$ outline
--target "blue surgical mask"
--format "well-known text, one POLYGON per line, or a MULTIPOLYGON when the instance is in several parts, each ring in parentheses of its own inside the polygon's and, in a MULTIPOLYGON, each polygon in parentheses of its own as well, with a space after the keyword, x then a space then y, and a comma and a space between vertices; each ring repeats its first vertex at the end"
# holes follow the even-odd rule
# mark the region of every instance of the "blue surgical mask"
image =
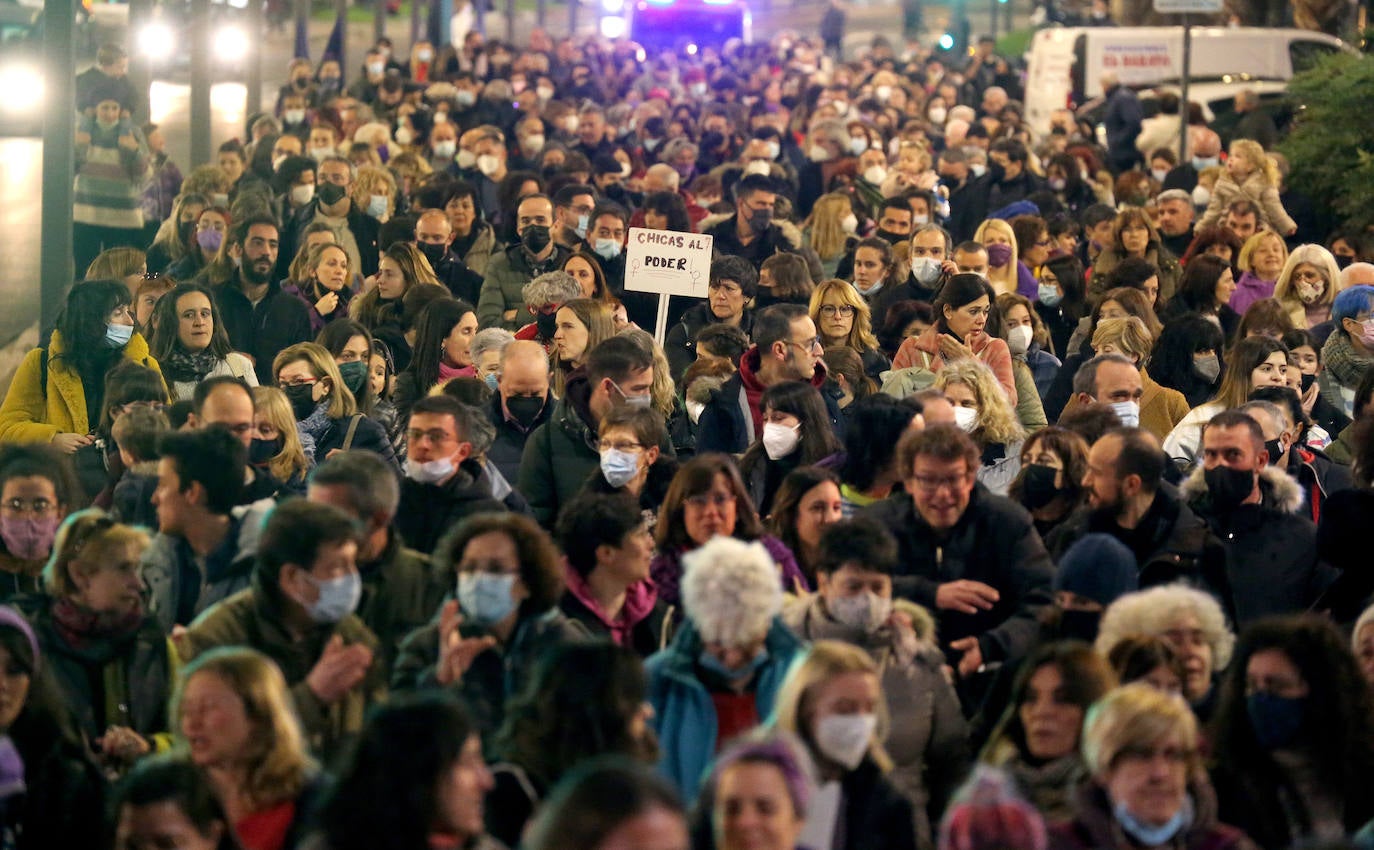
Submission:
POLYGON ((637 453, 612 449, 606 449, 600 453, 600 468, 607 482, 611 487, 619 489, 629 483, 639 472, 638 457, 637 453))
POLYGON ((491 391, 496 392, 498 391, 498 376, 494 373, 488 373, 484 378, 484 382, 491 391))
POLYGON ((736 681, 751 676, 767 663, 769 657, 766 649, 761 648, 752 658, 739 668, 730 668, 713 655, 704 650, 699 655, 697 661, 699 666, 723 680, 729 682, 736 681))
POLYGON ((131 340, 134 330, 133 325, 126 325, 110 323, 107 326, 105 338, 107 344, 113 348, 124 348, 131 340))
POLYGON ((1201 171, 1209 167, 1214 166, 1219 164, 1219 157, 1192 157, 1192 164, 1197 171, 1201 171))
POLYGON ((474 572, 460 573, 457 586, 457 595, 460 607, 470 622, 483 627, 489 627, 504 621, 516 607, 512 594, 516 575, 512 573, 474 572))
POLYGON ((1185 796, 1183 803, 1178 812, 1164 824, 1153 826, 1139 820, 1129 812, 1124 803, 1114 803, 1114 815, 1124 831, 1130 835, 1139 844, 1146 847, 1155 847, 1165 844, 1191 825, 1194 815, 1194 808, 1190 797, 1185 796))
POLYGON ((1062 296, 1056 284, 1049 284, 1041 283, 1038 287, 1038 301, 1043 305, 1049 307, 1056 307, 1062 300, 1062 296))
POLYGON ((319 582, 310 576, 310 580, 318 589, 318 596, 315 602, 309 606, 308 614, 314 622, 323 624, 336 623, 355 611, 362 595, 362 584, 360 575, 355 571, 334 579, 319 582))
POLYGON ((1280 749, 1291 745, 1301 732, 1304 720, 1306 699, 1300 698, 1288 698, 1261 691, 1246 696, 1246 709, 1257 740, 1262 747, 1268 750, 1280 749))
POLYGON ((376 219, 380 219, 387 213, 387 197, 383 195, 371 195, 369 201, 366 211, 368 215, 376 219))
POLYGON ((589 228, 590 218, 589 214, 583 214, 578 216, 577 224, 574 229, 579 238, 585 239, 589 228))
POLYGON ((621 246, 619 242, 611 239, 596 239, 594 247, 595 253, 607 260, 612 260, 621 253, 621 246))

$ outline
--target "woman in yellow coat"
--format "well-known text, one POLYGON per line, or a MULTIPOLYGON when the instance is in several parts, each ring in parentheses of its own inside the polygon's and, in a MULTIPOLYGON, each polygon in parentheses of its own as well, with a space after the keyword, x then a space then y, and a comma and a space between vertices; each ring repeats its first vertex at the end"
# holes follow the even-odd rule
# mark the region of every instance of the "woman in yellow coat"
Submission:
POLYGON ((76 284, 71 290, 47 345, 29 352, 19 366, 0 408, 0 444, 25 443, 49 443, 66 454, 73 455, 90 447, 98 450, 94 432, 100 418, 107 373, 126 359, 160 371, 143 337, 135 332, 129 292, 121 281, 90 281, 76 284))

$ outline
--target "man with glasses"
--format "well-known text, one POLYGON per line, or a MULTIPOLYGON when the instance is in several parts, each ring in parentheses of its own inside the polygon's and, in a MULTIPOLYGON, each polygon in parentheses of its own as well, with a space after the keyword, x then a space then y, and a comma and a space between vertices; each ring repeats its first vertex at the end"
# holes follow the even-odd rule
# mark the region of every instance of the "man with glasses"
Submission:
POLYGON ((396 516, 396 527, 406 544, 420 552, 430 554, 444 533, 467 516, 484 512, 505 512, 505 505, 493 498, 491 483, 482 466, 471 456, 476 429, 491 427, 480 411, 442 394, 421 399, 412 407, 407 434, 405 478, 401 485, 400 506, 396 516))
POLYGON ((561 188, 554 197, 556 224, 553 234, 554 241, 573 252, 581 247, 586 246, 591 224, 591 215, 595 206, 594 190, 590 185, 572 184, 561 188))
MULTIPOLYGON (((788 381, 806 381, 820 390, 826 379, 823 350, 817 329, 805 306, 794 304, 776 304, 758 312, 753 323, 753 345, 741 359, 738 370, 707 403, 699 418, 697 450, 701 452, 716 451, 737 454, 748 448, 763 432, 761 401, 763 393, 768 387, 788 381)), ((837 436, 843 437, 843 426, 838 406, 833 398, 822 392, 831 422, 837 436)))
POLYGON ((974 442, 956 426, 938 425, 905 434, 898 447, 897 460, 910 498, 891 498, 862 511, 885 526, 898 540, 900 565, 893 577, 893 594, 924 605, 936 615, 941 646, 960 679, 967 681, 990 664, 1016 662, 1039 637, 1038 613, 1052 601, 1053 564, 1026 510, 1011 500, 990 493, 975 481, 981 455, 974 442))
MULTIPOLYGON (((517 490, 525 496, 536 520, 547 528, 552 528, 560 511, 582 488, 592 473, 600 467, 600 424, 610 409, 623 405, 648 408, 652 405, 651 391, 654 379, 653 354, 629 337, 614 336, 593 348, 587 356, 584 375, 578 369, 569 377, 563 396, 555 403, 547 421, 533 430, 525 445, 517 478, 517 490)), ((660 452, 673 455, 671 444, 665 440, 660 452)))

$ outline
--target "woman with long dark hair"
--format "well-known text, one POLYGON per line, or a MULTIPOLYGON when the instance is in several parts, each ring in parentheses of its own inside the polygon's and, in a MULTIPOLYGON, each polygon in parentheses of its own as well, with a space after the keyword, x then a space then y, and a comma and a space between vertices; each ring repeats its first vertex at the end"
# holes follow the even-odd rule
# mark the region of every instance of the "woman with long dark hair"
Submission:
POLYGON ((646 713, 647 682, 640 658, 632 650, 606 641, 566 643, 552 650, 540 662, 520 692, 511 699, 504 724, 495 739, 500 761, 494 768, 495 786, 487 797, 486 823, 491 835, 512 847, 519 844, 525 825, 553 786, 582 761, 600 756, 620 755, 651 764, 657 756, 657 744, 646 713))
POLYGON ((760 403, 763 413, 763 427, 759 439, 747 449, 740 461, 740 472, 748 487, 751 498, 760 515, 767 516, 771 510, 774 495, 785 476, 798 467, 817 463, 839 452, 841 446, 832 429, 824 403, 819 392, 810 384, 788 380, 765 389, 760 403))
POLYGON ((903 342, 892 364, 895 370, 916 366, 936 373, 949 361, 978 358, 992 369, 1010 404, 1015 406, 1017 399, 1010 351, 1005 341, 1000 338, 1000 321, 997 316, 992 288, 980 274, 958 274, 951 277, 937 296, 934 306, 937 315, 936 323, 918 338, 910 338, 903 342))
POLYGON ((86 495, 80 506, 87 504, 106 484, 102 450, 95 434, 99 413, 104 407, 105 379, 109 372, 125 360, 140 363, 156 371, 159 367, 143 337, 135 331, 129 291, 121 280, 87 281, 71 288, 47 345, 30 351, 19 366, 0 408, 0 443, 49 443, 66 455, 87 454, 89 458, 76 457, 77 469, 90 471, 81 478, 86 495))
POLYGON ((418 319, 412 359, 408 368, 397 376, 394 401, 401 416, 406 417, 415 401, 427 395, 436 384, 457 377, 470 377, 476 374, 470 355, 471 340, 478 330, 477 315, 473 306, 457 299, 443 297, 427 306, 418 319))
POLYGON ((1087 301, 1083 267, 1073 255, 1068 254, 1051 258, 1040 268, 1036 311, 1045 324, 1050 334, 1053 354, 1063 360, 1068 354, 1069 342, 1079 324, 1091 312, 1091 304, 1087 301))
POLYGON ((482 817, 485 794, 493 788, 493 776, 483 757, 480 735, 462 704, 448 695, 431 693, 397 700, 377 710, 368 720, 350 757, 341 765, 340 774, 323 801, 319 816, 321 850, 375 850, 382 847, 411 848, 494 848, 486 836, 482 817))
POLYGON ((1239 340, 1231 350, 1221 383, 1216 393, 1209 401, 1192 409, 1164 440, 1163 447, 1169 457, 1193 463, 1201 448, 1203 427, 1215 415, 1223 410, 1239 406, 1247 401, 1252 390, 1265 386, 1286 386, 1288 351, 1281 342, 1261 336, 1239 340))
POLYGON ((769 530, 792 551, 808 581, 815 585, 821 533, 825 527, 844 518, 840 479, 830 470, 814 466, 802 466, 787 474, 777 491, 768 523, 769 530))
POLYGON ((209 288, 195 283, 181 283, 158 302, 150 348, 160 364, 173 401, 192 399, 197 384, 211 377, 229 375, 245 381, 250 387, 259 384, 251 362, 243 355, 233 351, 221 319, 218 307, 209 288))
POLYGON ((1184 270, 1176 295, 1170 300, 1162 316, 1166 321, 1185 312, 1193 312, 1217 323, 1228 340, 1234 340, 1241 316, 1228 305, 1236 287, 1232 266, 1216 256, 1203 255, 1193 259, 1184 270))
POLYGON ((1221 819, 1242 829, 1264 848, 1288 847, 1309 839, 1341 838, 1356 831, 1374 816, 1374 791, 1367 779, 1374 771, 1374 700, 1345 638, 1329 620, 1308 615, 1258 620, 1244 632, 1227 674, 1211 730, 1213 774, 1221 819))
POLYGON ((1219 325, 1196 313, 1183 313, 1172 318, 1164 327, 1153 346, 1145 371, 1161 386, 1180 391, 1191 409, 1195 408, 1214 396, 1220 386, 1225 363, 1225 339, 1219 325))

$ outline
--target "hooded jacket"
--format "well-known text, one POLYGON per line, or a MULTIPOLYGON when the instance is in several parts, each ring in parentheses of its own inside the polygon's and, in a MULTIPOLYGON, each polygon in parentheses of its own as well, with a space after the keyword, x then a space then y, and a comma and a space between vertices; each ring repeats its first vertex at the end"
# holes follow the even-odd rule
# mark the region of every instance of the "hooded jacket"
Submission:
POLYGON ((959 638, 978 636, 982 656, 989 661, 1013 661, 1023 656, 1039 635, 1038 615, 1052 601, 1051 584, 1054 566, 1026 510, 1009 499, 991 494, 982 484, 975 484, 966 509, 950 530, 940 533, 931 528, 915 509, 911 496, 901 492, 861 511, 886 527, 898 540, 900 571, 893 576, 893 594, 909 599, 936 613, 942 649, 959 638), (936 611, 936 594, 940 584, 964 579, 983 582, 999 590, 1000 600, 989 610, 970 615, 951 611, 936 611))
POLYGON ((894 600, 894 612, 908 616, 912 622, 910 630, 886 625, 874 631, 861 630, 836 621, 826 610, 822 597, 818 594, 795 599, 785 607, 783 620, 803 641, 838 640, 864 648, 879 666, 881 687, 891 720, 884 748, 896 764, 886 778, 913 804, 917 846, 924 849, 934 847, 932 827, 964 777, 969 763, 968 730, 955 692, 940 670, 944 660, 935 641, 935 620, 925 609, 904 600, 894 600))
MULTIPOLYGON (((662 750, 657 770, 674 783, 685 801, 695 800, 702 781, 719 748, 716 710, 709 690, 699 677, 696 661, 705 648, 702 637, 689 619, 682 626, 667 648, 649 658, 645 665, 648 678, 648 701, 654 710, 650 723, 657 735, 662 750)), ((771 714, 781 685, 795 657, 805 646, 779 619, 775 617, 764 642, 767 658, 750 683, 758 715, 762 720, 771 714)))
POLYGON ((1221 541, 1227 552, 1227 574, 1234 602, 1237 627, 1264 616, 1301 612, 1310 608, 1336 577, 1336 570, 1316 557, 1316 534, 1314 524, 1303 513, 1302 487, 1291 476, 1274 466, 1265 466, 1259 472, 1260 504, 1244 504, 1230 511, 1220 511, 1211 501, 1203 467, 1199 466, 1180 487, 1182 496, 1221 541))
POLYGON ((626 647, 645 658, 665 648, 672 633, 672 608, 658 600, 657 590, 651 579, 644 579, 630 586, 627 590, 622 609, 614 620, 608 619, 592 592, 587 579, 578 574, 570 565, 564 571, 566 589, 559 603, 559 610, 590 639, 607 638, 617 645, 626 647))
POLYGON ((149 590, 149 614, 158 621, 164 633, 170 633, 174 625, 187 625, 199 614, 212 605, 248 587, 262 529, 275 504, 271 498, 232 509, 230 527, 221 544, 201 561, 183 537, 159 533, 145 552, 142 560, 144 580, 149 590))
MULTIPOLYGON (((964 340, 976 357, 992 369, 1011 406, 1016 407, 1018 398, 1010 351, 1005 341, 985 333, 979 333, 972 341, 964 340)), ((940 351, 938 339, 942 332, 937 325, 932 325, 918 337, 910 338, 903 341, 891 363, 894 370, 912 367, 922 367, 933 373, 939 371, 946 362, 940 351)))
POLYGON ((486 512, 506 512, 505 505, 493 497, 491 483, 480 464, 469 457, 461 463, 451 478, 440 484, 421 483, 408 477, 401 483, 400 500, 394 523, 407 544, 419 552, 432 553, 440 538, 451 528, 468 516, 486 512))
MULTIPOLYGON (((719 452, 738 454, 746 450, 762 433, 761 396, 766 388, 758 379, 762 353, 755 344, 741 358, 738 371, 726 381, 718 392, 713 393, 698 419, 696 453, 719 452)), ((821 394, 837 438, 843 440, 843 420, 836 400, 823 390, 826 379, 824 361, 818 361, 810 382, 821 394)))
MULTIPOLYGON (((97 426, 101 411, 89 411, 81 377, 58 356, 66 350, 60 332, 53 330, 47 348, 35 348, 25 355, 12 379, 0 410, 0 444, 47 443, 59 433, 88 434, 97 426), (44 372, 46 372, 46 393, 44 389, 44 372)), ((148 345, 142 335, 135 333, 123 350, 123 359, 146 366, 161 374, 157 361, 150 354, 148 345)))

